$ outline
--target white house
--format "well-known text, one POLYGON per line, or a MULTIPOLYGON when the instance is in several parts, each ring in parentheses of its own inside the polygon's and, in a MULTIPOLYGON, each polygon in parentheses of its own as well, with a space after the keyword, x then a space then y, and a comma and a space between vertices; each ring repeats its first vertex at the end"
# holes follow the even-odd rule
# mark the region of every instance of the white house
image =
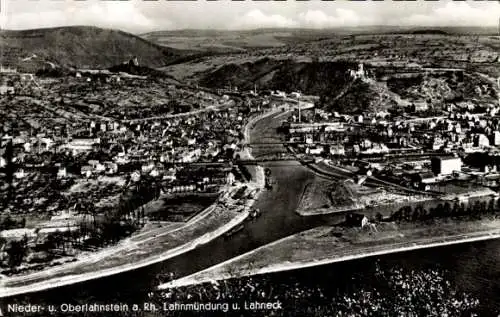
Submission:
POLYGON ((335 155, 345 155, 345 149, 343 145, 335 145, 330 147, 330 154, 335 155))
POLYGON ((313 155, 318 155, 322 153, 323 153, 324 149, 323 146, 319 146, 312 148, 308 148, 306 149, 306 153, 313 155))
POLYGON ((138 182, 140 180, 141 176, 141 175, 138 171, 134 171, 131 175, 131 180, 135 182, 138 182))
POLYGON ((17 170, 14 174, 15 178, 20 179, 25 177, 26 176, 26 172, 25 174, 24 169, 21 168, 17 170))
POLYGON ((305 139, 305 143, 307 144, 311 144, 313 143, 313 139, 312 135, 307 135, 305 139))
POLYGON ((57 174, 57 178, 65 178, 67 176, 67 172, 65 167, 60 167, 58 170, 57 174))
POLYGON ((233 173, 229 172, 226 178, 226 180, 227 184, 232 185, 235 181, 235 177, 233 173))
POLYGON ((86 165, 81 168, 81 175, 86 177, 90 177, 92 174, 93 169, 92 166, 86 165))

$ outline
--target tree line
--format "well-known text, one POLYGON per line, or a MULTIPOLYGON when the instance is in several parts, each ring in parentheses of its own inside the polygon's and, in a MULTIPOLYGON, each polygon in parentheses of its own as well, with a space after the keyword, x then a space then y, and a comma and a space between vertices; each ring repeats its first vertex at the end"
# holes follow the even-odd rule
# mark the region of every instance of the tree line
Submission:
POLYGON ((449 202, 441 203, 434 207, 427 208, 422 205, 412 206, 405 206, 400 208, 394 212, 385 220, 379 212, 375 217, 377 221, 384 221, 384 220, 400 222, 419 222, 445 218, 469 220, 479 220, 486 216, 495 216, 500 215, 500 200, 492 198, 487 201, 483 200, 471 203, 449 202))
MULTIPOLYGON (((21 240, 8 240, 0 237, 0 251, 4 251, 0 259, 0 265, 4 267, 7 265, 11 270, 22 264, 30 253, 39 252, 44 255, 38 261, 35 257, 34 262, 46 262, 61 256, 68 255, 70 250, 92 250, 116 243, 125 237, 130 235, 145 224, 145 210, 143 205, 152 200, 160 198, 161 184, 157 182, 151 182, 145 178, 133 185, 125 192, 120 195, 119 203, 115 208, 111 208, 98 218, 97 210, 92 202, 80 202, 75 207, 76 213, 88 215, 74 226, 68 226, 67 230, 58 230, 48 233, 41 241, 37 237, 30 247, 29 238, 25 235, 21 240)), ((24 227, 25 220, 21 220, 19 223, 7 216, 0 224, 5 229, 24 227)))

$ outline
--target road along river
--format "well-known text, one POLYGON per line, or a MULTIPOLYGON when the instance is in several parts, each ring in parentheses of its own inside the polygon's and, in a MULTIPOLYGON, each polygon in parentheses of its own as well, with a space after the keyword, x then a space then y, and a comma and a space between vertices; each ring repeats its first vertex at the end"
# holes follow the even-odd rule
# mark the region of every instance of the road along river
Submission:
MULTIPOLYGON (((164 272, 173 273, 177 276, 183 276, 211 266, 268 243, 295 233, 315 227, 322 224, 337 223, 343 218, 339 215, 311 217, 302 217, 295 213, 303 189, 308 180, 313 178, 314 174, 298 162, 271 162, 263 165, 269 167, 273 176, 276 180, 276 184, 272 190, 261 193, 254 206, 262 211, 262 215, 256 219, 245 223, 244 229, 227 239, 219 237, 209 242, 198 245, 195 249, 159 263, 142 268, 137 268, 136 272, 147 272, 147 278, 137 285, 129 285, 125 286, 121 283, 116 283, 120 288, 119 292, 136 292, 138 286, 143 289, 159 285, 156 274, 164 272)), ((255 143, 275 142, 280 140, 275 130, 284 118, 283 112, 278 112, 255 122, 250 132, 250 142, 255 143)), ((252 154, 255 158, 286 152, 285 146, 277 144, 271 145, 253 145, 252 154)), ((120 273, 116 276, 100 277, 105 280, 115 280, 128 277, 128 273, 120 273)), ((75 279, 74 282, 83 282, 73 287, 87 288, 88 283, 99 285, 101 281, 85 282, 75 279)), ((37 298, 37 292, 31 297, 29 294, 21 297, 27 298, 37 298)), ((10 296, 4 288, 5 296, 10 296)), ((63 288, 74 288, 69 285, 63 288)), ((44 288, 39 288, 32 291, 38 291, 44 288)), ((103 282, 107 285, 112 285, 111 283, 103 282)), ((48 289, 45 293, 52 293, 48 289)), ((61 283, 62 286, 69 283, 61 283)), ((60 293, 57 289, 54 293, 60 293)))

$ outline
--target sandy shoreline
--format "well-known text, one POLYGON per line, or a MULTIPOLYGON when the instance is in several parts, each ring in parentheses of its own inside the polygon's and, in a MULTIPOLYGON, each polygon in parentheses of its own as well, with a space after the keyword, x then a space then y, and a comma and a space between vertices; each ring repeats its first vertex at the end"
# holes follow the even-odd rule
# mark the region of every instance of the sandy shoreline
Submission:
MULTIPOLYGON (((497 227, 485 225, 482 231, 478 232, 471 231, 466 233, 452 234, 428 238, 409 239, 394 243, 383 243, 367 246, 354 242, 346 242, 342 248, 335 248, 333 239, 318 237, 324 235, 325 229, 317 228, 281 239, 204 270, 167 283, 162 284, 157 288, 164 289, 199 284, 216 280, 278 272, 311 267, 375 256, 421 249, 487 240, 500 238, 500 227, 496 223, 497 227), (313 246, 326 254, 322 256, 311 257, 312 251, 301 254, 295 250, 313 248, 313 246), (252 266, 247 265, 252 262, 252 266)), ((406 233, 402 229, 398 236, 404 237, 406 233)))
POLYGON ((136 269, 160 262, 192 250, 198 246, 208 242, 225 233, 245 220, 248 216, 248 212, 245 211, 223 226, 192 241, 178 247, 169 250, 159 255, 150 257, 146 260, 137 262, 133 264, 124 265, 91 273, 87 273, 76 275, 67 275, 59 278, 49 279, 42 282, 34 283, 26 286, 8 287, 2 286, 0 289, 0 298, 17 295, 25 293, 34 292, 63 286, 91 280, 116 274, 136 269))

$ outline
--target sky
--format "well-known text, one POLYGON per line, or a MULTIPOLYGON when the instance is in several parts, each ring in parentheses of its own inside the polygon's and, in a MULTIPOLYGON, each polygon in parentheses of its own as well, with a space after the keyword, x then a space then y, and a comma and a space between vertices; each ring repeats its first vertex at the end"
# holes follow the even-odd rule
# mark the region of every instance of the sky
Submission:
POLYGON ((311 28, 324 28, 380 25, 423 26, 427 27, 440 26, 498 26, 500 15, 500 2, 495 0, 491 1, 456 1, 450 0, 428 1, 421 0, 411 1, 348 1, 344 0, 328 1, 313 0, 307 1, 253 1, 249 0, 241 1, 222 0, 214 1, 199 0, 195 1, 173 1, 161 0, 155 1, 133 0, 118 1, 92 0, 77 1, 73 0, 1 0, 1 10, 0 21, 2 29, 28 29, 46 27, 73 25, 90 25, 108 28, 114 28, 137 34, 158 30, 193 29, 228 29, 237 30, 278 27, 311 28))

